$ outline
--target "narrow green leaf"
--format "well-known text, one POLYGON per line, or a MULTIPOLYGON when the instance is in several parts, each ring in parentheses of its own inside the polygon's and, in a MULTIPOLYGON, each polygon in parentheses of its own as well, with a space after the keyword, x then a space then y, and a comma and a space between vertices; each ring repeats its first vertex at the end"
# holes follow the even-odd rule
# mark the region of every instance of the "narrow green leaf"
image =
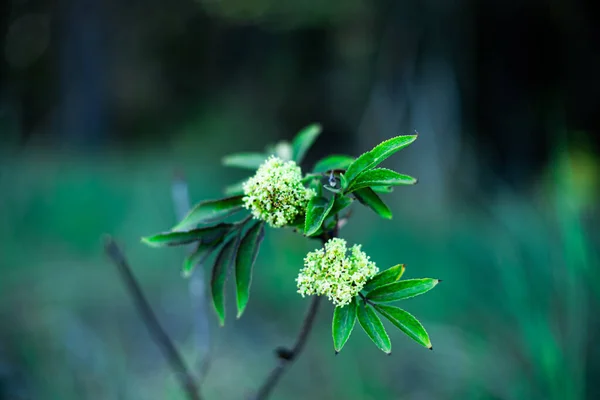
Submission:
POLYGON ((298 164, 301 163, 305 155, 305 154, 312 145, 321 132, 322 128, 320 124, 311 124, 300 131, 295 137, 292 142, 292 154, 293 160, 297 162, 298 164))
POLYGON ((342 192, 342 190, 340 189, 335 188, 328 185, 323 185, 323 189, 324 188, 330 192, 336 194, 338 194, 342 192))
POLYGON ((339 175, 341 186, 341 188, 345 190, 348 186, 348 182, 346 178, 345 173, 344 175, 343 173, 339 175))
POLYGON ((357 311, 356 297, 351 303, 343 307, 335 307, 332 323, 332 333, 335 352, 338 353, 342 348, 349 338, 355 324, 357 311))
POLYGON ((399 281, 381 286, 367 293, 367 298, 375 302, 389 302, 406 299, 423 294, 434 288, 439 283, 439 279, 425 278, 420 279, 412 279, 399 281))
POLYGON ((392 212, 388 207, 380 198, 371 188, 364 188, 353 192, 356 198, 363 204, 370 208, 380 216, 386 219, 392 219, 392 212))
POLYGON ((323 186, 320 179, 313 179, 309 181, 308 187, 313 190, 315 191, 315 192, 318 196, 322 196, 323 190, 322 191, 323 186))
POLYGON ((348 188, 347 192, 355 191, 362 188, 374 186, 389 186, 412 185, 418 182, 416 179, 407 175, 400 174, 391 170, 383 168, 378 168, 363 172, 358 176, 348 188))
POLYGON ((393 191, 393 187, 389 186, 371 186, 371 188, 374 192, 379 193, 385 193, 383 194, 392 193, 393 191))
POLYGON ((306 236, 312 236, 318 231, 332 207, 334 202, 334 197, 332 196, 328 201, 325 197, 315 196, 309 202, 307 208, 305 225, 304 232, 306 236))
POLYGON ((376 166, 396 152, 406 147, 416 140, 417 135, 405 135, 392 138, 383 142, 368 152, 363 154, 358 158, 347 168, 346 177, 350 184, 363 172, 376 166))
POLYGON ((365 292, 369 292, 381 286, 398 281, 404 273, 405 269, 405 264, 399 264, 386 270, 381 271, 368 281, 366 283, 363 289, 365 292))
POLYGON ((183 245, 202 240, 205 241, 211 241, 218 237, 223 235, 231 229, 232 225, 223 223, 215 226, 189 230, 190 231, 184 231, 166 232, 147 237, 142 238, 142 242, 149 246, 154 247, 174 246, 183 245))
POLYGON ((379 348, 387 354, 391 354, 391 343, 388 335, 380 319, 373 309, 369 304, 365 304, 362 300, 358 302, 362 303, 357 308, 357 315, 360 325, 370 338, 376 345, 379 348))
POLYGON ((432 349, 432 345, 428 334, 420 322, 411 314, 397 307, 382 305, 375 305, 375 308, 386 318, 401 330, 408 336, 425 347, 432 349))
POLYGON ((333 205, 331 209, 328 213, 327 217, 331 217, 340 212, 347 207, 353 203, 353 199, 349 198, 350 197, 337 195, 336 194, 335 199, 333 205))
POLYGON ((292 222, 288 224, 289 226, 294 228, 302 232, 304 231, 305 223, 305 216, 304 214, 300 214, 296 216, 296 218, 292 222))
POLYGON ((264 223, 260 222, 251 227, 247 232, 241 241, 237 254, 235 272, 236 284, 237 318, 241 317, 248 303, 250 286, 251 286, 253 268, 259 251, 260 245, 264 237, 264 223))
POLYGON ((222 160, 222 164, 226 166, 236 167, 246 169, 255 170, 259 168, 262 164, 268 157, 268 154, 258 153, 236 153, 229 155, 225 156, 222 160))
POLYGON ((322 173, 327 171, 341 169, 345 169, 354 161, 354 157, 349 156, 345 155, 330 155, 318 161, 313 168, 313 173, 322 173))
POLYGON ((218 317, 220 326, 223 326, 225 321, 225 283, 228 275, 228 271, 235 258, 239 244, 240 235, 230 238, 221 249, 216 258, 211 276, 211 294, 213 305, 218 317))
POLYGON ((239 211, 242 209, 243 202, 242 200, 243 196, 236 196, 215 200, 204 201, 199 203, 184 217, 182 221, 173 228, 172 231, 181 231, 199 224, 213 222, 222 219, 239 211))
POLYGON ((195 251, 187 257, 184 261, 182 271, 182 276, 185 278, 189 278, 192 274, 197 265, 201 265, 224 240, 224 236, 222 236, 217 239, 211 242, 200 242, 197 247, 195 251))
POLYGON ((240 196, 244 194, 243 185, 246 181, 247 179, 243 180, 228 186, 224 188, 224 194, 227 196, 235 197, 236 196, 240 196))

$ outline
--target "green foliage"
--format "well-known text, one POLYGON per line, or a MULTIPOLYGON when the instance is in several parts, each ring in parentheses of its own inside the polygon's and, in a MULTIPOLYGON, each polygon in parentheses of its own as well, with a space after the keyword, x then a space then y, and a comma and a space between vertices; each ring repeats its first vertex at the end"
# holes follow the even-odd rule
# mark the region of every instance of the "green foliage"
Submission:
MULTIPOLYGON (((260 179, 260 190, 256 193, 245 193, 241 183, 228 187, 227 192, 236 195, 222 199, 199 202, 173 230, 141 239, 151 247, 175 246, 198 242, 196 250, 185 259, 183 270, 184 276, 190 276, 196 264, 203 264, 213 253, 217 253, 211 273, 211 297, 220 325, 225 323, 225 283, 230 270, 235 265, 237 317, 241 317, 248 304, 254 267, 264 235, 265 224, 277 216, 277 224, 269 223, 273 227, 287 226, 295 228, 306 236, 321 239, 326 246, 336 240, 346 242, 336 236, 339 229, 340 214, 356 199, 384 219, 392 219, 392 212, 377 193, 390 193, 395 186, 416 184, 416 179, 385 168, 375 168, 383 161, 415 140, 417 135, 399 136, 385 141, 357 158, 344 155, 332 155, 324 157, 315 164, 312 173, 301 175, 299 164, 322 131, 320 124, 312 124, 301 130, 290 143, 281 142, 276 146, 268 146, 264 153, 238 153, 224 157, 223 165, 258 171, 250 180, 260 179), (233 223, 223 221, 246 207, 259 197, 266 202, 260 214, 253 211, 254 217, 262 220, 246 229, 250 216, 233 223), (280 217, 285 214, 287 205, 279 199, 291 196, 290 190, 305 191, 309 190, 305 205, 301 204, 297 216, 284 220, 280 217), (262 172, 268 162, 285 165, 294 170, 294 186, 285 180, 291 173, 278 178, 270 172, 262 172), (210 226, 196 226, 217 223, 210 226)), ((322 272, 320 265, 330 265, 335 259, 345 260, 346 248, 344 244, 343 255, 337 254, 333 247, 324 264, 319 260, 327 253, 322 250, 312 252, 311 264, 299 273, 298 285, 303 287, 302 295, 317 295, 326 293, 335 304, 347 305, 335 308, 332 323, 332 335, 335 351, 339 352, 348 340, 357 319, 363 329, 378 348, 389 354, 391 350, 391 342, 377 312, 419 344, 431 349, 431 342, 424 328, 414 316, 399 308, 382 304, 418 296, 434 288, 440 280, 430 278, 400 280, 406 268, 400 264, 375 274, 376 265, 355 245, 351 258, 359 269, 371 265, 373 272, 362 278, 352 275, 347 279, 357 279, 344 303, 339 298, 338 279, 322 272), (312 273, 301 274, 308 267, 312 273), (356 258, 360 252, 362 259, 356 258)), ((348 274, 348 270, 335 264, 332 274, 348 274)))
POLYGON ((341 196, 338 195, 334 196, 334 202, 332 207, 329 211, 327 217, 333 217, 352 204, 354 200, 352 198, 345 196, 341 196))
POLYGON ((335 198, 332 196, 329 200, 320 196, 316 196, 310 200, 307 207, 304 234, 307 236, 312 236, 317 234, 329 212, 333 206, 335 198))
POLYGON ((211 294, 213 305, 218 317, 220 325, 223 326, 225 321, 225 284, 229 270, 234 261, 240 242, 240 236, 238 235, 229 239, 221 249, 215 261, 211 276, 210 284, 211 288, 211 294))
POLYGON ((228 166, 240 168, 244 169, 255 170, 268 158, 269 154, 259 153, 237 153, 226 156, 222 159, 222 163, 224 166, 228 166))
POLYGON ((360 174, 370 169, 375 167, 396 152, 406 147, 412 143, 417 139, 417 135, 405 135, 392 138, 383 142, 368 152, 363 154, 348 167, 345 176, 350 186, 360 174))
POLYGON ((413 316, 407 312, 397 307, 377 304, 373 307, 408 336, 420 344, 432 350, 431 342, 427 333, 419 321, 413 316))
POLYGON ((215 226, 195 229, 187 231, 175 231, 162 233, 147 237, 142 238, 142 242, 152 247, 174 246, 183 245, 199 241, 209 242, 223 235, 231 229, 232 225, 223 223, 215 226))
POLYGON ((349 304, 343 307, 335 307, 332 323, 332 333, 335 350, 337 354, 342 348, 349 338, 351 334, 355 324, 357 316, 357 302, 355 297, 354 300, 349 304))
POLYGON ((244 182, 247 180, 243 180, 236 183, 226 186, 224 190, 224 194, 227 196, 232 196, 230 197, 239 196, 243 196, 244 192, 243 187, 244 182))
MULTIPOLYGON (((369 337, 379 349, 387 353, 391 352, 391 346, 387 334, 374 310, 378 312, 408 336, 422 345, 431 349, 431 342, 427 333, 418 320, 413 316, 400 308, 381 304, 405 299, 425 293, 437 285, 439 280, 430 278, 420 279, 400 280, 405 270, 404 264, 400 264, 380 272, 367 281, 362 291, 367 295, 361 293, 355 298, 355 302, 361 303, 358 307, 358 317, 361 325, 369 337)), ((340 350, 342 345, 349 339, 341 334, 344 332, 342 322, 350 317, 343 315, 343 309, 335 310, 333 319, 334 333, 334 347, 336 351, 340 350), (337 330, 336 338, 336 325, 338 325, 337 330)))
POLYGON ((385 219, 392 219, 392 213, 389 208, 374 191, 372 188, 364 188, 358 190, 353 193, 359 202, 371 209, 381 217, 385 219))
POLYGON ((368 299, 377 302, 390 302, 414 297, 425 293, 434 288, 439 282, 437 279, 425 278, 423 279, 415 279, 405 280, 384 285, 377 288, 370 292, 366 295, 368 299))
POLYGON ((367 293, 381 286, 398 281, 402 276, 405 270, 405 264, 399 264, 386 270, 381 271, 376 275, 364 286, 363 290, 367 293))
POLYGON ((215 222, 233 214, 241 210, 243 205, 242 196, 235 196, 222 199, 201 202, 194 207, 182 220, 182 221, 171 230, 175 231, 181 231, 191 227, 206 223, 215 222))
MULTIPOLYGON (((371 188, 374 192, 379 193, 385 194, 394 192, 393 191, 393 187, 391 186, 372 186, 371 188)), ((231 193, 231 195, 235 194, 236 193, 231 193)))
POLYGON ((184 261, 182 272, 182 276, 185 278, 189 278, 192 274, 196 266, 205 262, 219 244, 223 243, 224 237, 223 235, 217 239, 211 242, 199 242, 194 252, 187 257, 184 261))
POLYGON ((373 309, 372 305, 364 301, 358 300, 360 304, 358 305, 357 316, 360 324, 363 329, 376 346, 386 353, 391 355, 391 342, 387 333, 380 319, 373 309))
POLYGON ((241 317, 248 303, 250 286, 251 284, 253 267, 259 252, 260 245, 264 237, 264 223, 259 222, 249 229, 242 239, 237 253, 235 269, 237 309, 237 318, 241 317))
POLYGON ((417 180, 409 176, 400 174, 392 170, 381 168, 370 170, 359 175, 346 190, 348 193, 362 188, 374 187, 385 187, 416 184, 417 180))
POLYGON ((332 155, 324 158, 318 161, 313 168, 313 173, 322 173, 327 172, 333 170, 341 169, 345 169, 355 160, 354 157, 349 156, 345 155, 332 155))
POLYGON ((322 131, 322 128, 320 124, 311 124, 300 131, 292 141, 292 158, 296 163, 300 164, 308 150, 322 131))

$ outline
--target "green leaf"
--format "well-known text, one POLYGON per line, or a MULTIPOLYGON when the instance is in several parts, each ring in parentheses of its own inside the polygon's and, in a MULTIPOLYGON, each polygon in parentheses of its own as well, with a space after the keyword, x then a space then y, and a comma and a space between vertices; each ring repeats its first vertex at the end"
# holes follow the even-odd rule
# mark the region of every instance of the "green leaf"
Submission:
POLYGON ((392 138, 383 142, 368 152, 363 154, 352 163, 347 169, 346 178, 350 184, 363 172, 376 166, 392 155, 396 152, 408 146, 417 139, 417 135, 405 135, 392 138))
POLYGON ((247 179, 243 180, 233 184, 232 184, 226 187, 225 186, 224 192, 226 196, 232 196, 232 197, 236 196, 240 196, 244 194, 243 185, 246 181, 247 179))
POLYGON ((321 132, 322 128, 320 124, 311 124, 300 131, 295 137, 292 142, 292 154, 293 160, 297 162, 298 164, 302 162, 305 154, 312 145, 321 132))
POLYGON ((434 288, 439 283, 439 279, 425 278, 420 279, 412 279, 399 281, 381 286, 367 293, 367 298, 375 302, 390 302, 414 297, 425 293, 434 288))
POLYGON ((391 170, 383 168, 378 168, 376 169, 368 170, 359 175, 347 189, 348 192, 354 191, 362 188, 374 186, 389 186, 412 185, 418 182, 416 179, 407 175, 400 174, 391 170))
POLYGON ((255 224, 252 228, 249 229, 241 241, 237 254, 235 271, 236 285, 237 313, 237 318, 241 317, 247 305, 249 297, 249 292, 251 284, 253 267, 257 257, 261 243, 264 237, 264 223, 260 222, 255 224))
POLYGON ((191 210, 188 213, 179 224, 178 223, 171 231, 181 231, 199 224, 213 222, 224 218, 241 210, 243 205, 242 196, 235 196, 216 200, 212 200, 200 202, 191 210))
POLYGON ((341 186, 342 189, 346 189, 348 186, 348 182, 346 178, 345 174, 341 174, 339 175, 341 186))
POLYGON ((381 286, 398 281, 404 273, 405 269, 405 264, 399 264, 386 270, 381 271, 368 281, 366 283, 363 289, 365 292, 369 292, 381 286))
POLYGON ((425 347, 432 349, 432 345, 429 337, 426 331, 420 322, 411 314, 397 307, 382 305, 375 305, 375 308, 387 319, 401 330, 408 336, 425 347))
POLYGON ((179 231, 162 233, 147 237, 142 238, 142 242, 149 246, 154 247, 174 246, 183 245, 202 240, 205 241, 211 241, 218 237, 223 235, 231 229, 232 225, 223 223, 215 226, 189 230, 190 231, 179 231))
POLYGON ((313 179, 309 181, 308 187, 311 189, 315 191, 315 192, 318 196, 322 196, 323 190, 322 191, 323 186, 321 183, 320 179, 313 179))
POLYGON ((353 199, 350 198, 346 196, 335 196, 335 199, 333 205, 331 209, 328 213, 327 217, 329 217, 333 216, 341 211, 353 203, 353 199))
POLYGON ((389 186, 371 186, 371 188, 374 192, 379 193, 385 193, 383 194, 392 193, 393 191, 393 187, 389 186))
POLYGON ((287 225, 294 228, 302 232, 304 231, 305 221, 305 215, 303 214, 298 214, 294 220, 290 223, 287 225))
POLYGON ((315 165, 313 169, 313 173, 322 173, 327 171, 341 169, 345 169, 354 161, 354 157, 349 156, 345 155, 330 155, 318 161, 315 165))
POLYGON ((357 313, 357 309, 356 298, 354 298, 351 303, 343 307, 335 307, 332 323, 332 332, 334 347, 336 354, 340 351, 349 338, 355 324, 357 313))
POLYGON ((357 316, 360 324, 371 340, 383 351, 388 354, 391 354, 391 343, 388 335, 380 319, 371 306, 363 302, 359 302, 362 303, 358 307, 357 316))
POLYGON ((219 246, 224 240, 224 236, 223 236, 211 242, 203 243, 205 242, 200 242, 197 247, 196 250, 185 259, 182 270, 182 276, 185 278, 189 278, 192 274, 197 265, 199 265, 206 261, 215 248, 219 246))
POLYGON ((218 317, 220 326, 223 326, 225 321, 225 284, 228 274, 228 272, 235 258, 239 244, 240 234, 229 239, 222 248, 218 254, 215 261, 211 276, 211 294, 214 308, 218 317))
POLYGON ((268 154, 256 153, 235 153, 237 154, 226 155, 222 160, 222 164, 226 166, 236 167, 246 169, 255 170, 259 168, 262 164, 268 157, 268 154))
POLYGON ((356 198, 363 204, 370 208, 380 216, 386 219, 392 219, 392 212, 388 207, 380 198, 371 188, 364 188, 353 192, 356 198))
POLYGON ((332 196, 328 201, 325 197, 315 196, 309 202, 307 208, 305 225, 304 232, 305 236, 312 236, 319 230, 325 219, 332 207, 334 202, 334 197, 332 196))
POLYGON ((328 185, 323 185, 323 189, 324 188, 330 192, 336 194, 338 194, 342 192, 342 190, 340 189, 335 188, 328 185))

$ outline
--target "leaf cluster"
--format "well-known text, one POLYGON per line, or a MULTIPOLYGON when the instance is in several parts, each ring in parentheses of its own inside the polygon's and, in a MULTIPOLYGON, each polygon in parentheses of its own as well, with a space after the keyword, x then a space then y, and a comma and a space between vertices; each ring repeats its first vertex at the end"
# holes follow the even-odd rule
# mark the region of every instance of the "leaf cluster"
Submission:
MULTIPOLYGON (((264 235, 265 225, 263 221, 252 221, 250 214, 232 222, 227 221, 244 210, 242 181, 225 189, 226 198, 200 202, 175 226, 169 231, 143 238, 143 242, 152 247, 178 246, 196 243, 195 250, 184 260, 182 274, 186 277, 191 276, 196 266, 211 263, 210 282, 212 302, 221 326, 225 320, 225 287, 230 271, 234 271, 237 312, 237 318, 242 315, 248 304, 253 270, 264 235)), ((356 200, 383 218, 392 219, 392 212, 379 196, 392 191, 394 187, 415 184, 417 179, 379 166, 386 159, 415 141, 418 135, 404 135, 389 139, 356 158, 346 155, 329 155, 317 161, 310 172, 304 175, 302 182, 317 193, 309 202, 304 214, 299 216, 290 226, 307 237, 324 241, 336 236, 340 221, 349 217, 341 214, 356 200)), ((352 303, 344 307, 336 307, 333 315, 332 330, 335 351, 339 352, 347 341, 357 320, 363 329, 375 344, 386 353, 391 353, 391 344, 379 314, 421 345, 431 348, 431 343, 426 331, 416 318, 407 312, 388 303, 417 296, 431 290, 439 281, 433 278, 401 280, 405 265, 398 265, 379 273, 369 280, 352 303)), ((275 146, 268 146, 263 152, 231 154, 223 158, 223 165, 256 171, 271 154, 300 164, 322 130, 320 124, 312 124, 301 130, 290 143, 282 142, 275 146)))
POLYGON ((348 340, 357 320, 363 329, 376 346, 387 354, 391 354, 391 342, 384 326, 378 314, 385 318, 409 337, 427 348, 432 349, 431 341, 425 329, 417 319, 409 313, 399 307, 387 305, 388 303, 406 299, 423 294, 434 288, 441 281, 429 278, 400 280, 405 270, 404 264, 400 264, 382 271, 369 280, 359 295, 347 306, 335 308, 332 323, 332 333, 335 352, 339 352, 348 340))
MULTIPOLYGON (((214 200, 203 201, 195 205, 176 226, 169 231, 142 238, 142 242, 152 247, 180 246, 195 243, 197 248, 184 260, 182 271, 184 278, 192 275, 197 265, 202 265, 211 260, 210 284, 212 303, 221 325, 225 323, 225 287, 230 271, 234 271, 236 295, 237 318, 241 317, 248 303, 253 270, 264 235, 265 227, 262 221, 252 222, 249 216, 232 223, 225 222, 226 219, 244 211, 241 183, 225 189, 227 197, 214 200)), ((224 157, 223 165, 255 170, 272 154, 285 157, 289 152, 295 162, 300 163, 308 150, 321 131, 321 125, 313 124, 300 131, 291 144, 282 143, 278 146, 270 146, 262 153, 239 153, 224 157)))

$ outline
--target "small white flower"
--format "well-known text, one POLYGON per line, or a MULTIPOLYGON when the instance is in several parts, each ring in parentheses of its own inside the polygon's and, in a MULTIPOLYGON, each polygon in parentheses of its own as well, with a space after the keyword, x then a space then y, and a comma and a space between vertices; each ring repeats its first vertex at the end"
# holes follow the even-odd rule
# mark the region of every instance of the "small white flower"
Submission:
POLYGON ((326 242, 324 248, 308 253, 304 260, 304 266, 296 280, 298 287, 298 291, 303 297, 307 295, 326 295, 337 307, 342 307, 350 303, 355 296, 360 292, 368 280, 378 272, 378 268, 362 250, 360 245, 354 245, 350 250, 350 256, 347 255, 347 244, 345 240, 340 238, 334 238, 326 242))
POLYGON ((243 187, 245 195, 243 199, 244 207, 250 210, 254 218, 266 221, 271 227, 281 227, 294 221, 298 215, 305 213, 307 203, 316 193, 311 189, 306 189, 302 183, 302 175, 300 167, 293 161, 285 161, 272 155, 259 167, 255 175, 244 183, 243 187))

